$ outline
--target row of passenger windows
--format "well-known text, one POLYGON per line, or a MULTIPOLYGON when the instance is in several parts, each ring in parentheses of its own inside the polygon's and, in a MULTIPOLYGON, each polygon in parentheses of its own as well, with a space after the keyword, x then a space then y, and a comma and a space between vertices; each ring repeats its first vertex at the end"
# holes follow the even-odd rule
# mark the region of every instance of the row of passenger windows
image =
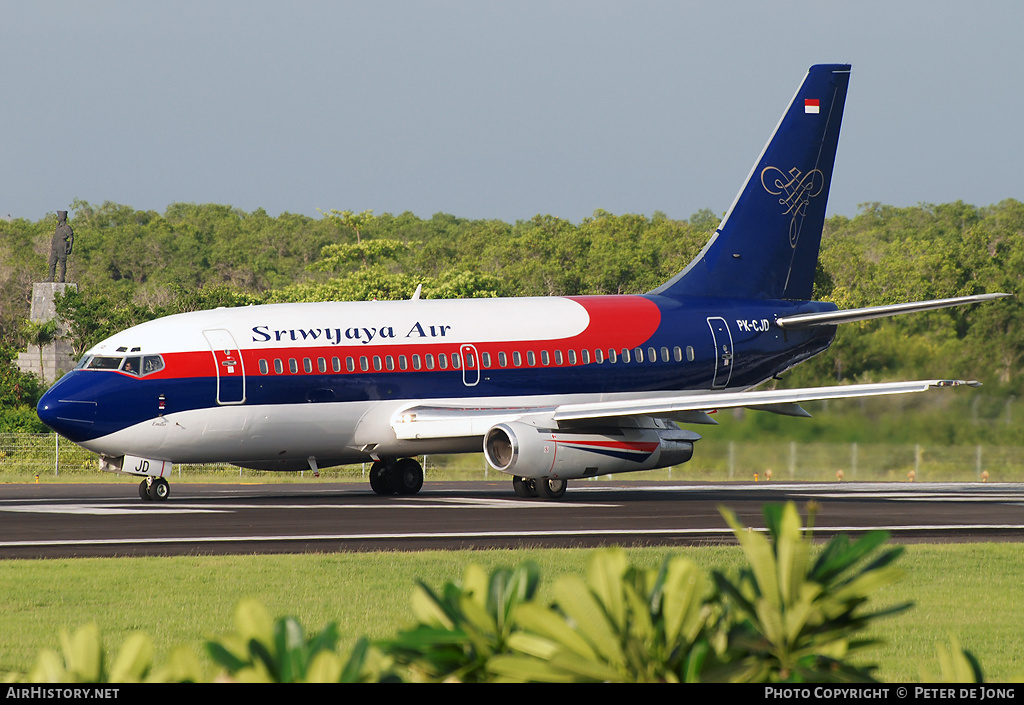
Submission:
MULTIPOLYGON (((678 362, 695 360, 693 346, 666 348, 653 347, 616 350, 609 349, 553 351, 499 352, 493 358, 490 352, 480 353, 480 365, 486 369, 493 368, 495 360, 498 368, 534 366, 564 365, 643 362, 678 362)), ((472 353, 466 353, 464 361, 459 353, 396 355, 351 356, 344 358, 344 372, 410 370, 460 369, 463 363, 470 369, 476 369, 477 364, 472 353)), ((277 374, 291 374, 321 372, 343 372, 342 358, 336 357, 328 358, 320 357, 314 362, 312 358, 290 359, 258 360, 260 374, 277 374)))

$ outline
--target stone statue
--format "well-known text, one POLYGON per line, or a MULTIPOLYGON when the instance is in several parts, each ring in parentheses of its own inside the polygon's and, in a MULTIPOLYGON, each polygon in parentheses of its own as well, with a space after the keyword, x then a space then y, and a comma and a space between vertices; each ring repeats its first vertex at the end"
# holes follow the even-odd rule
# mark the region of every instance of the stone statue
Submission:
POLYGON ((73 230, 67 222, 67 211, 58 211, 58 223, 51 242, 51 252, 49 262, 49 282, 65 282, 67 263, 67 258, 72 252, 74 236, 73 230), (56 267, 59 261, 60 267, 60 278, 56 280, 56 267))

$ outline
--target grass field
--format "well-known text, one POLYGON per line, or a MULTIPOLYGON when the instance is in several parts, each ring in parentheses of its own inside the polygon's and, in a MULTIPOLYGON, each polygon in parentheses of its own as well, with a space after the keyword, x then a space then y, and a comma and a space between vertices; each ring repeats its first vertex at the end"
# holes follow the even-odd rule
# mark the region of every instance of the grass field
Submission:
MULTIPOLYGON (((0 561, 0 672, 28 669, 41 647, 56 647, 60 628, 73 629, 92 620, 100 626, 109 647, 117 647, 131 630, 145 630, 155 639, 158 663, 173 646, 186 645, 200 651, 204 638, 232 630, 232 609, 240 597, 253 596, 263 601, 274 615, 294 614, 310 632, 335 620, 350 643, 363 634, 375 638, 390 636, 410 619, 410 596, 416 578, 437 586, 461 576, 465 564, 512 565, 528 558, 540 563, 545 586, 562 573, 584 574, 590 551, 536 549, 515 551, 384 553, 0 561)), ((900 563, 907 573, 903 582, 878 595, 878 608, 912 600, 913 610, 885 620, 874 635, 885 642, 873 653, 882 679, 893 683, 928 679, 937 675, 936 645, 955 637, 979 658, 987 679, 1006 682, 1024 680, 1024 564, 1021 544, 910 545, 900 563)), ((903 444, 756 442, 733 443, 704 440, 695 461, 682 467, 621 476, 616 479, 686 479, 707 481, 763 479, 769 469, 778 480, 835 481, 841 469, 845 481, 907 481, 912 474, 917 481, 1024 481, 1024 448, 1013 446, 955 446, 934 448, 903 444)), ((111 482, 119 479, 96 470, 95 457, 70 443, 55 444, 52 434, 34 438, 0 439, 0 482, 111 482)), ((364 468, 357 466, 300 474, 259 473, 227 467, 177 467, 171 481, 276 482, 366 481, 364 468)), ((426 481, 492 478, 479 455, 426 457, 426 481)), ((738 548, 706 546, 684 551, 708 571, 738 565, 744 560, 738 548)), ((632 550, 634 560, 650 566, 659 563, 667 549, 632 550)))
MULTIPOLYGON (((513 565, 528 558, 538 562, 542 571, 542 596, 559 573, 584 574, 590 550, 536 549, 457 552, 367 553, 255 556, 219 556, 0 561, 0 672, 27 669, 41 648, 57 646, 60 628, 71 630, 93 620, 100 626, 108 649, 115 649, 132 630, 145 630, 155 639, 158 664, 174 646, 185 645, 200 652, 204 638, 232 631, 232 609, 241 596, 259 598, 274 615, 296 615, 309 633, 335 620, 348 643, 363 635, 377 638, 389 636, 411 619, 410 596, 416 578, 436 587, 461 576, 465 565, 472 561, 488 567, 513 565)), ((912 600, 914 609, 883 621, 874 635, 884 641, 870 659, 880 665, 879 677, 889 682, 927 681, 938 676, 937 643, 948 643, 952 634, 979 658, 988 681, 1018 681, 1024 678, 1024 565, 1019 544, 972 544, 968 545, 910 545, 900 563, 906 572, 905 580, 877 595, 877 608, 912 600)), ((740 565, 744 558, 738 548, 706 546, 682 550, 707 571, 740 565)), ((657 565, 668 549, 631 549, 632 560, 643 565, 657 565)))

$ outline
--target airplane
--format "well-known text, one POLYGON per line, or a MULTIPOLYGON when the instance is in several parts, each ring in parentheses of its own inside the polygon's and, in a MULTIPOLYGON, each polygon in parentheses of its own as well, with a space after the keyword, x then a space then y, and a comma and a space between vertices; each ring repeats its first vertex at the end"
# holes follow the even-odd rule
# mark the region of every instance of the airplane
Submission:
POLYGON ((171 490, 167 479, 174 463, 227 463, 260 470, 292 471, 370 462, 370 488, 379 495, 414 495, 424 483, 418 455, 483 452, 490 467, 510 475, 517 497, 563 498, 569 480, 672 466, 690 460, 700 435, 683 426, 714 423, 709 411, 740 407, 804 417, 803 401, 921 392, 932 388, 978 384, 959 380, 931 380, 794 389, 757 389, 760 385, 830 347, 839 324, 1006 297, 999 293, 846 310, 810 299, 851 67, 847 64, 812 65, 716 231, 701 252, 681 272, 648 294, 443 300, 378 301, 281 304, 207 310, 169 316, 132 327, 97 344, 39 400, 38 417, 58 433, 100 455, 101 470, 139 477, 142 500, 166 500, 171 490))

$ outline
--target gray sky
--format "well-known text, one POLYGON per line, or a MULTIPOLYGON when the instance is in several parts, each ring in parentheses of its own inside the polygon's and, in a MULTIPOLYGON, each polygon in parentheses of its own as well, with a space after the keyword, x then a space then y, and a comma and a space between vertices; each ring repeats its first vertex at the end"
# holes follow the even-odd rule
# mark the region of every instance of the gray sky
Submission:
POLYGON ((210 0, 165 2, 0 0, 0 214, 36 220, 81 199, 162 211, 172 202, 221 203, 241 208, 317 215, 317 209, 433 214, 515 221, 543 212, 578 222, 596 210, 687 218, 702 207, 724 213, 810 64, 839 62, 854 64, 828 212, 853 216, 869 200, 900 206, 963 200, 983 207, 1006 198, 1023 199, 1024 3, 959 0, 829 2, 462 1, 292 2, 210 0))

